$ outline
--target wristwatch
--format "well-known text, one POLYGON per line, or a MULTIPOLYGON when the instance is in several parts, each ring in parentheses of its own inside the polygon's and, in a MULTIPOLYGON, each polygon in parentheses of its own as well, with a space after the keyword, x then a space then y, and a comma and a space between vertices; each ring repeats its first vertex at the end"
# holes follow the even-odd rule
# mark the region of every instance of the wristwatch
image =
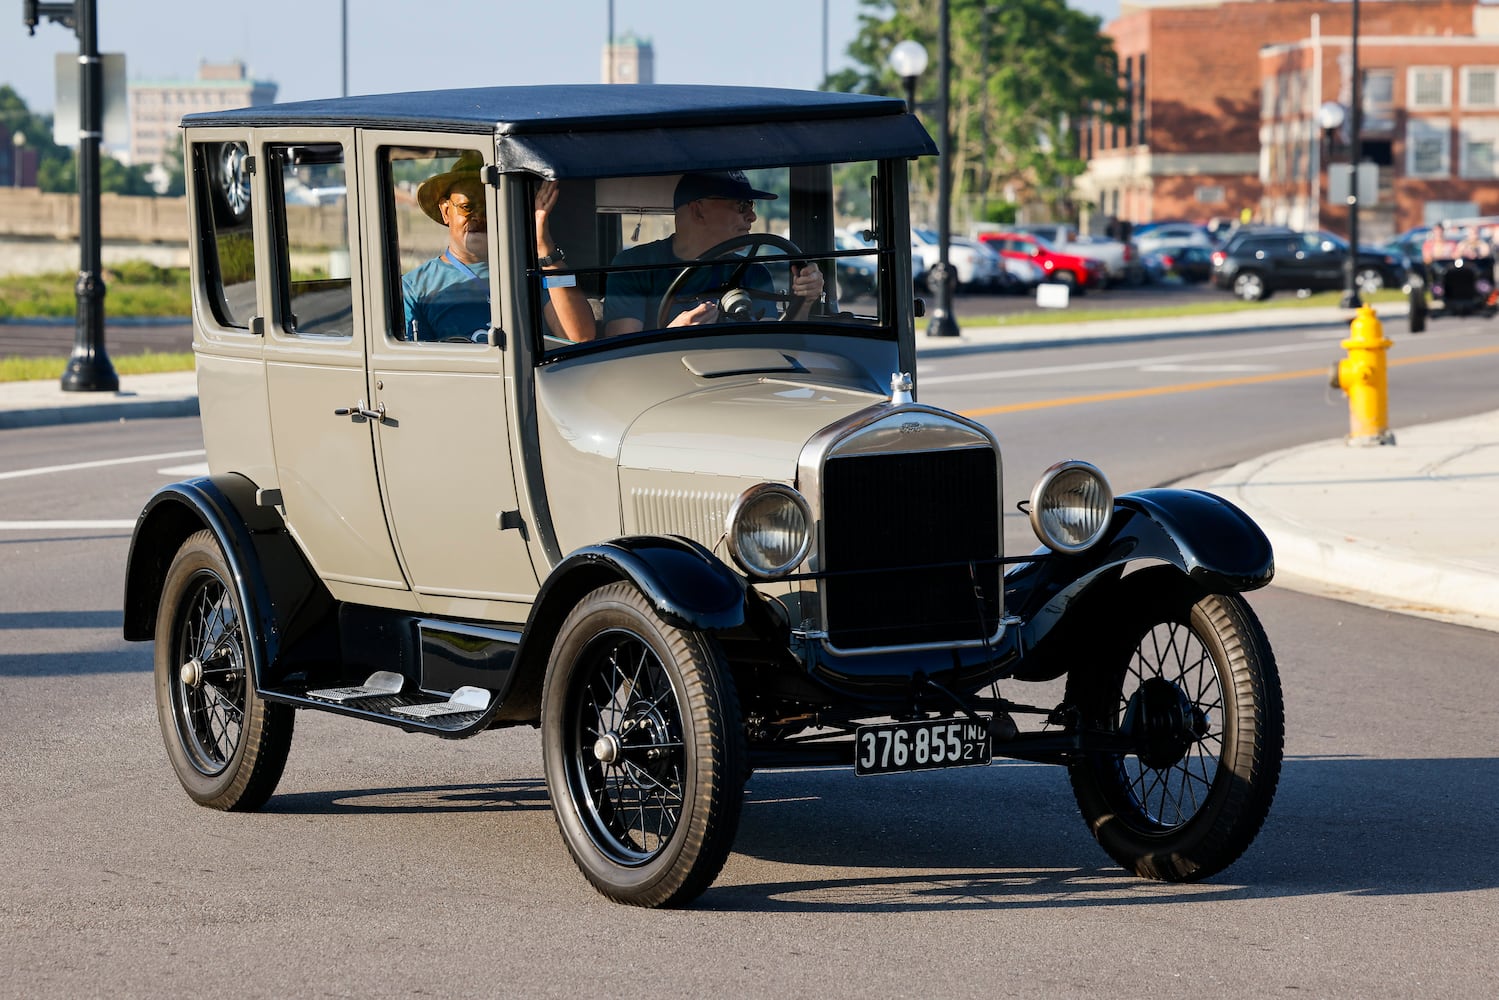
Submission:
POLYGON ((562 263, 565 259, 565 252, 560 246, 556 246, 552 253, 546 256, 538 258, 538 265, 542 267, 546 267, 562 263))

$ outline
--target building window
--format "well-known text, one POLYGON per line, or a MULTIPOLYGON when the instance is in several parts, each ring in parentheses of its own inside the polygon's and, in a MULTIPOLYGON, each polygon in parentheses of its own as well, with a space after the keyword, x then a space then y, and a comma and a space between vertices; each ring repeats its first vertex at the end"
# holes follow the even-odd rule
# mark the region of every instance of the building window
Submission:
POLYGON ((1466 67, 1462 70, 1461 85, 1461 103, 1464 108, 1499 108, 1499 68, 1491 67, 1466 67))
POLYGON ((1446 123, 1413 118, 1408 121, 1406 141, 1407 153, 1407 175, 1413 177, 1447 177, 1450 173, 1450 134, 1446 123))
POLYGON ((1424 109, 1436 109, 1445 108, 1450 105, 1451 77, 1451 67, 1411 67, 1408 72, 1409 107, 1424 109))
POLYGON ((1203 185, 1196 188, 1194 194, 1195 200, 1199 203, 1222 203, 1225 199, 1225 192, 1223 186, 1213 185, 1203 185))
POLYGON ((1389 133, 1395 129, 1394 72, 1390 69, 1371 69, 1363 71, 1361 97, 1363 112, 1361 123, 1361 132, 1374 133, 1389 133))
POLYGON ((1460 125, 1460 161, 1459 168, 1461 178, 1490 179, 1499 177, 1499 159, 1496 155, 1496 149, 1499 145, 1499 119, 1464 120, 1460 125))

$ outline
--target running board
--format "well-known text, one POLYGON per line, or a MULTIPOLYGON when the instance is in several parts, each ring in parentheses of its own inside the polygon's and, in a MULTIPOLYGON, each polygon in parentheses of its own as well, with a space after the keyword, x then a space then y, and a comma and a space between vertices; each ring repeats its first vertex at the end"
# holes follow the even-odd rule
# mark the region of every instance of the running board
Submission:
POLYGON ((295 706, 338 714, 398 727, 410 732, 424 732, 447 738, 464 738, 486 729, 497 703, 491 691, 466 685, 446 696, 419 692, 404 693, 405 677, 393 672, 381 671, 373 674, 361 685, 306 690, 290 689, 269 689, 262 693, 267 699, 295 706))

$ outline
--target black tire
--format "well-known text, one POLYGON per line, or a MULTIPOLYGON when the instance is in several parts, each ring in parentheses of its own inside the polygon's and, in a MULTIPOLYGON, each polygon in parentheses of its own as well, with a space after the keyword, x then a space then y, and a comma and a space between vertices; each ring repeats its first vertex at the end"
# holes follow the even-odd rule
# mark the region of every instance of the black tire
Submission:
POLYGON ((251 179, 247 166, 248 148, 243 142, 227 141, 209 150, 210 184, 216 222, 221 226, 232 227, 244 224, 249 218, 251 195, 251 179))
POLYGON ((1084 726, 1134 733, 1136 753, 1092 753, 1069 765, 1070 780, 1081 812, 1101 846, 1121 866, 1145 878, 1181 882, 1205 879, 1228 867, 1249 847, 1266 817, 1276 790, 1283 752, 1284 720, 1278 670, 1264 630, 1241 595, 1205 595, 1172 568, 1139 572, 1122 580, 1115 622, 1119 637, 1103 649, 1099 660, 1068 675, 1068 699, 1082 711, 1084 726))
POLYGON ((543 759, 554 814, 566 846, 580 871, 601 893, 618 902, 651 907, 679 906, 693 900, 713 882, 728 856, 739 824, 747 757, 735 687, 719 647, 710 636, 667 625, 634 586, 619 582, 591 592, 565 620, 549 661, 542 703, 543 759))
POLYGON ((292 707, 266 702, 256 693, 244 623, 244 611, 231 584, 232 574, 212 534, 205 530, 190 536, 177 551, 164 581, 155 632, 155 689, 158 719, 171 764, 188 795, 198 803, 215 809, 245 811, 259 809, 272 794, 282 774, 292 739, 295 717, 292 707))
POLYGON ((1246 270, 1238 273, 1233 279, 1232 288, 1234 294, 1243 300, 1253 302, 1266 300, 1272 295, 1263 276, 1258 271, 1246 270))
POLYGON ((1424 332, 1427 326, 1428 314, 1428 305, 1426 301, 1424 287, 1413 281, 1409 287, 1408 295, 1409 307, 1408 320, 1410 333, 1417 334, 1424 332))

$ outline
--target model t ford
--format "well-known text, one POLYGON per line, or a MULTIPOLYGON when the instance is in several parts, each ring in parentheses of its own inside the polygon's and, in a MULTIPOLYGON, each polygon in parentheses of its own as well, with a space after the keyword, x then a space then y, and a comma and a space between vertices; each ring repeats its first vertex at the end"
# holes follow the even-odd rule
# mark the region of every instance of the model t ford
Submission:
POLYGON ((195 345, 209 475, 164 487, 143 508, 129 555, 125 635, 155 642, 155 693, 169 759, 191 798, 214 809, 257 809, 274 793, 300 711, 314 710, 448 739, 514 726, 540 727, 545 775, 561 837, 585 877, 611 899, 652 907, 685 903, 711 885, 735 838, 744 786, 756 767, 849 765, 858 776, 987 764, 994 756, 1064 765, 1090 829, 1115 861, 1148 878, 1194 881, 1224 869, 1247 848, 1267 815, 1279 773, 1284 729, 1278 677, 1266 636, 1241 595, 1272 578, 1268 541, 1238 509, 1207 493, 1157 489, 1117 496, 1093 464, 1063 460, 1048 470, 1021 504, 1042 546, 1013 557, 1003 552, 1000 445, 984 425, 918 401, 907 198, 909 161, 935 150, 898 99, 757 89, 587 86, 501 89, 351 98, 190 116, 184 123, 193 249, 195 345), (1027 703, 1027 683, 1066 679, 1042 705, 1027 703), (842 289, 838 277, 856 270, 870 279, 842 289))

